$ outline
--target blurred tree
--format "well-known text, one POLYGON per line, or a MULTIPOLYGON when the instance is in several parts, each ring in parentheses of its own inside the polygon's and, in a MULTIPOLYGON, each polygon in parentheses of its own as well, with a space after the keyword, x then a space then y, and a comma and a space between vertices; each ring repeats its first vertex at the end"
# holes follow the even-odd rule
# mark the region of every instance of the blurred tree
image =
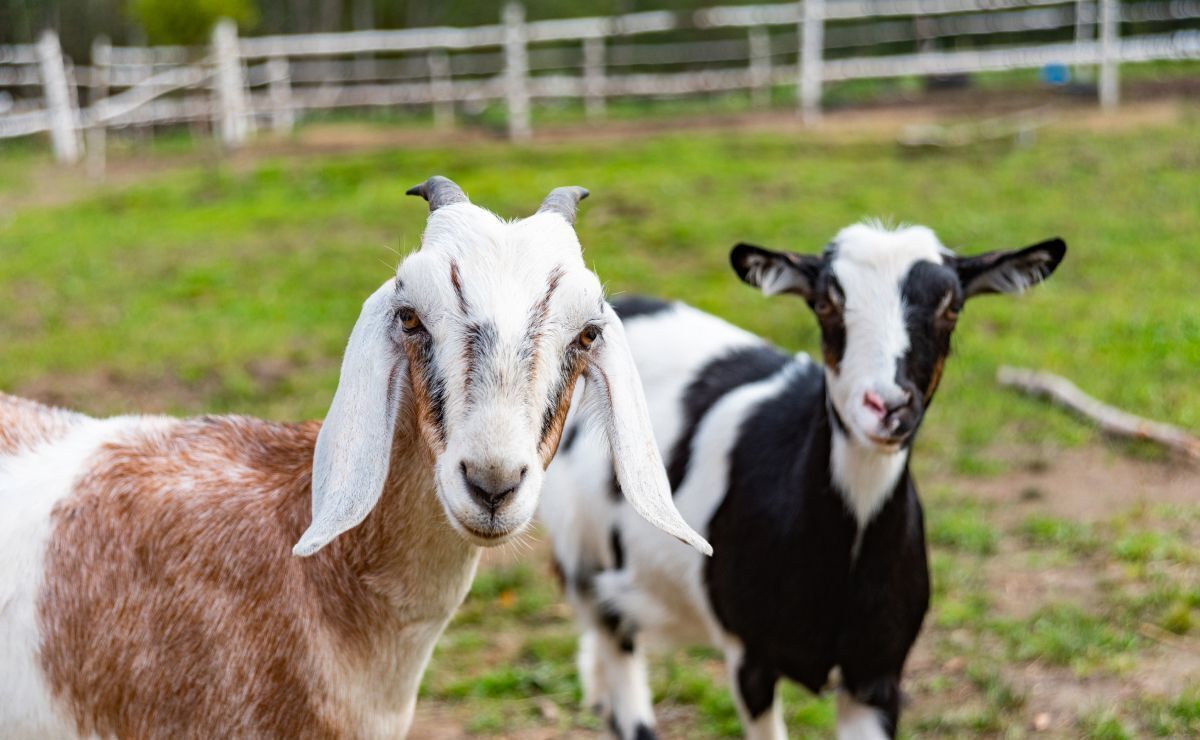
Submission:
POLYGON ((226 17, 233 19, 244 31, 252 28, 258 23, 259 13, 254 0, 131 0, 129 8, 131 16, 139 22, 145 31, 148 41, 153 44, 202 44, 207 42, 214 24, 219 18, 226 17))

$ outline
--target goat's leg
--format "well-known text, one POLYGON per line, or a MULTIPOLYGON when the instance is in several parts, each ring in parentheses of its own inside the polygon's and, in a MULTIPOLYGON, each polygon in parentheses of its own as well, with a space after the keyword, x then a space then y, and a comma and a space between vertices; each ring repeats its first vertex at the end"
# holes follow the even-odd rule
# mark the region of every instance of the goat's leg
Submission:
POLYGON ((886 740, 895 736, 898 723, 900 698, 898 677, 886 677, 871 681, 847 686, 838 692, 837 719, 837 735, 840 740, 886 740))
POLYGON ((605 627, 595 633, 595 650, 609 703, 608 721, 610 730, 618 740, 652 740, 656 739, 652 699, 644 654, 637 644, 633 630, 617 623, 609 612, 605 617, 605 627))
POLYGON ((773 668, 744 654, 740 647, 735 645, 726 649, 726 664, 731 686, 742 723, 745 737, 751 740, 786 740, 787 734, 783 719, 782 703, 777 694, 778 674, 773 668))
POLYGON ((605 684, 603 666, 597 651, 597 643, 601 638, 594 626, 581 624, 581 629, 576 659, 584 706, 604 718, 608 713, 610 703, 605 684))
POLYGON ((582 703, 584 707, 601 717, 606 717, 611 704, 604 678, 602 656, 598 654, 597 642, 602 638, 599 633, 603 630, 602 616, 594 595, 595 573, 593 569, 581 569, 577 572, 569 572, 556 557, 555 565, 564 591, 564 596, 574 615, 579 636, 576 655, 577 671, 582 691, 582 703))

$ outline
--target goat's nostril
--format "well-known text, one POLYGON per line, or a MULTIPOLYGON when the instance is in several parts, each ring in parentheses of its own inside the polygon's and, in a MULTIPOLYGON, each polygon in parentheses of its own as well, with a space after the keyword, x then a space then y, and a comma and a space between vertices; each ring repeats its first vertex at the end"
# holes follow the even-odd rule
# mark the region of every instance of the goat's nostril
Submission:
POLYGON ((898 401, 887 406, 887 416, 893 416, 903 411, 913 409, 914 405, 914 395, 910 390, 906 390, 903 395, 898 401))
POLYGON ((888 408, 882 398, 877 394, 871 391, 867 391, 864 395, 863 400, 863 405, 874 414, 881 419, 885 417, 888 412, 888 408))

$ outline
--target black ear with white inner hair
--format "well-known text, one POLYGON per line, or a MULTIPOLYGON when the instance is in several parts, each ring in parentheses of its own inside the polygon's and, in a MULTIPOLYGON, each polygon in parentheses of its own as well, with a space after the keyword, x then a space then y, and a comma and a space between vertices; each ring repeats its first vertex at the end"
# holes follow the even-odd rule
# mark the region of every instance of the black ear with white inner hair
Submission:
POLYGON ((739 242, 732 250, 730 256, 731 265, 741 280, 760 289, 767 296, 783 293, 792 293, 811 301, 815 292, 817 279, 821 269, 822 257, 777 251, 739 242))
POLYGON ((965 297, 994 293, 1019 293, 1042 282, 1052 274, 1064 257, 1067 249, 1065 242, 1060 238, 1054 238, 1021 249, 996 251, 974 256, 960 257, 953 262, 963 288, 965 297))

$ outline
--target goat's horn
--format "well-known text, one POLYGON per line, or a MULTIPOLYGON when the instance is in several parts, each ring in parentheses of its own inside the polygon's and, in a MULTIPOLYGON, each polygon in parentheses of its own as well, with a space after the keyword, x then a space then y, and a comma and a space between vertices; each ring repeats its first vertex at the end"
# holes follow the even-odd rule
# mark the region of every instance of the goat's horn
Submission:
POLYGON ((569 223, 574 225, 579 202, 588 197, 589 191, 582 187, 576 186, 557 187, 549 193, 539 208, 538 213, 547 212, 556 213, 562 216, 569 223))
POLYGON ((467 195, 457 184, 447 178, 435 175, 431 177, 426 181, 407 190, 405 195, 418 195, 422 197, 428 202, 431 213, 439 208, 459 203, 469 202, 467 195))

